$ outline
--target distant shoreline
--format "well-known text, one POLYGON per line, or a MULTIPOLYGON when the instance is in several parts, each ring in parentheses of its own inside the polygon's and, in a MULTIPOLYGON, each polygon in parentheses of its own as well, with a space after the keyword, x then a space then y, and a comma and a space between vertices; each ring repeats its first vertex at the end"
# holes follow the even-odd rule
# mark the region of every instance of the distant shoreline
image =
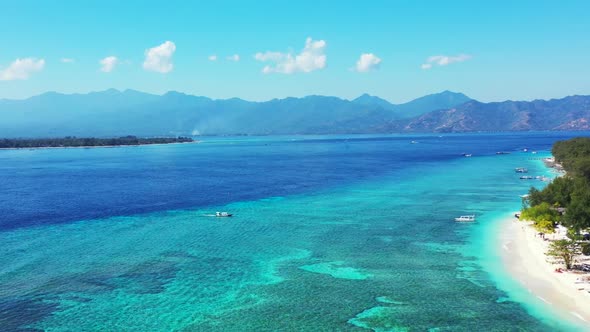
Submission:
POLYGON ((196 141, 191 138, 187 137, 169 138, 165 137, 143 138, 138 138, 134 136, 127 136, 118 138, 79 138, 75 137, 55 138, 25 139, 0 139, 0 150, 22 150, 27 149, 31 150, 44 149, 94 148, 108 148, 153 145, 182 144, 189 143, 198 143, 201 141, 196 141))
POLYGON ((54 147, 50 146, 40 147, 30 147, 8 148, 0 148, 0 151, 5 150, 34 150, 57 149, 85 149, 108 148, 132 147, 147 146, 171 145, 184 144, 197 144, 202 142, 200 141, 195 141, 191 142, 185 142, 163 143, 147 143, 143 144, 123 145, 107 145, 85 146, 72 146, 54 147))

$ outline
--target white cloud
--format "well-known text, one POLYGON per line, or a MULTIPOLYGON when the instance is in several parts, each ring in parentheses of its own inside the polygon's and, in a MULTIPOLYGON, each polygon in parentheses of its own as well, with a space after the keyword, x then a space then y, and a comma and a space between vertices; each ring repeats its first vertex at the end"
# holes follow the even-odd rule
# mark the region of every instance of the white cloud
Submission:
POLYGON ((260 52, 255 54, 255 59, 259 61, 278 61, 284 56, 282 53, 278 52, 272 52, 268 51, 264 53, 260 53, 260 52))
POLYGON ((237 54, 236 54, 226 57, 227 60, 236 62, 240 60, 240 56, 237 54))
POLYGON ((114 69, 116 65, 120 63, 120 61, 117 57, 113 56, 109 56, 99 61, 99 62, 101 66, 100 70, 103 72, 109 73, 110 72, 114 69))
POLYGON ((218 59, 217 55, 210 55, 209 57, 208 55, 208 60, 211 61, 216 61, 218 59))
POLYGON ((71 63, 75 62, 75 59, 71 58, 62 58, 61 61, 63 63, 71 63))
POLYGON ((12 62, 6 69, 0 69, 0 80, 25 80, 29 78, 32 73, 40 71, 44 68, 45 63, 45 59, 27 58, 19 59, 12 62))
POLYGON ((433 65, 441 66, 445 66, 454 63, 463 62, 468 60, 472 58, 472 56, 464 54, 460 54, 456 56, 437 55, 428 57, 425 63, 421 65, 421 68, 425 70, 431 69, 433 65))
POLYGON ((323 40, 314 41, 312 38, 307 38, 304 49, 298 54, 275 52, 268 51, 264 53, 258 53, 255 55, 255 59, 262 62, 273 62, 273 65, 266 65, 261 71, 266 74, 271 73, 276 73, 291 74, 297 72, 304 72, 306 73, 325 68, 327 58, 325 54, 325 50, 327 43, 323 40))
POLYGON ((153 71, 161 73, 167 73, 173 70, 172 57, 176 49, 176 47, 174 43, 170 41, 167 41, 160 45, 146 50, 145 53, 146 58, 143 64, 143 68, 149 71, 153 71))
POLYGON ((360 57, 356 64, 355 70, 358 72, 368 72, 372 70, 378 70, 382 61, 381 58, 378 57, 372 53, 363 53, 360 57))

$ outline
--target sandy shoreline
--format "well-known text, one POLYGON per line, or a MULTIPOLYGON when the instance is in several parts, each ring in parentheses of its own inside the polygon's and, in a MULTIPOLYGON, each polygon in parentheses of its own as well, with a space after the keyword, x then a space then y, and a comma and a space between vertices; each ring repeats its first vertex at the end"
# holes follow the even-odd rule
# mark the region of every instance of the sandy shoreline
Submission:
MULTIPOLYGON (((522 222, 512 217, 502 221, 501 232, 499 238, 499 243, 502 260, 507 270, 514 279, 527 289, 529 293, 545 303, 558 317, 586 327, 586 330, 590 330, 590 282, 580 283, 576 280, 581 277, 588 276, 590 274, 577 274, 573 272, 557 273, 554 269, 565 266, 558 264, 551 264, 548 257, 544 254, 547 250, 548 241, 543 241, 540 237, 535 237, 536 231, 526 222, 522 222)), ((549 234, 550 239, 554 236, 549 234)))

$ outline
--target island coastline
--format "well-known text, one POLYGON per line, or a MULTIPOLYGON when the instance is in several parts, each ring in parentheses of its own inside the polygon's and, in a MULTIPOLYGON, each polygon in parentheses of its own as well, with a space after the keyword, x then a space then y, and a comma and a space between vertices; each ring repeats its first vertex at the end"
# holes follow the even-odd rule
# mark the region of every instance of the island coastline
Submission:
POLYGON ((0 150, 31 150, 54 149, 73 149, 110 148, 125 147, 166 145, 175 144, 200 143, 200 141, 187 137, 169 138, 165 137, 145 138, 138 138, 134 136, 129 136, 118 138, 72 138, 34 139, 0 139, 0 143, 7 143, 5 144, 0 144, 0 150), (55 144, 56 141, 61 143, 58 145, 55 144), (110 144, 99 144, 109 142, 110 144), (116 144, 112 144, 113 140, 116 144))
MULTIPOLYGON (((574 330, 590 330, 590 273, 577 270, 567 270, 563 263, 548 255, 550 241, 567 238, 566 234, 567 228, 556 228, 556 233, 540 236, 532 221, 519 220, 513 212, 499 220, 496 244, 500 259, 505 271, 524 290, 534 297, 514 299, 520 302, 536 301, 539 307, 543 307, 562 320, 575 326, 574 330)), ((554 157, 540 159, 546 167, 554 170, 557 177, 565 176, 566 172, 561 164, 557 163, 554 157)), ((579 255, 577 263, 590 263, 590 257, 579 255)))

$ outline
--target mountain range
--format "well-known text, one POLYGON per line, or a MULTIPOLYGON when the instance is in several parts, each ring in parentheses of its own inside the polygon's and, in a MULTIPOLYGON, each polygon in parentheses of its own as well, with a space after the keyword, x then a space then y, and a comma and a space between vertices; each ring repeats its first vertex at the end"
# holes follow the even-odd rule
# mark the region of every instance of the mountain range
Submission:
POLYGON ((218 100, 171 91, 163 95, 155 95, 132 90, 111 90, 82 94, 63 94, 51 92, 21 100, 0 99, 0 137, 111 136, 134 135, 140 136, 179 135, 221 135, 244 134, 252 135, 285 134, 389 133, 396 132, 445 132, 551 130, 590 130, 590 96, 571 96, 560 99, 525 101, 510 101, 485 103, 474 100, 461 93, 447 91, 422 97, 403 104, 394 104, 384 99, 366 94, 352 100, 314 95, 301 98, 275 99, 263 102, 252 102, 236 98, 218 100))

